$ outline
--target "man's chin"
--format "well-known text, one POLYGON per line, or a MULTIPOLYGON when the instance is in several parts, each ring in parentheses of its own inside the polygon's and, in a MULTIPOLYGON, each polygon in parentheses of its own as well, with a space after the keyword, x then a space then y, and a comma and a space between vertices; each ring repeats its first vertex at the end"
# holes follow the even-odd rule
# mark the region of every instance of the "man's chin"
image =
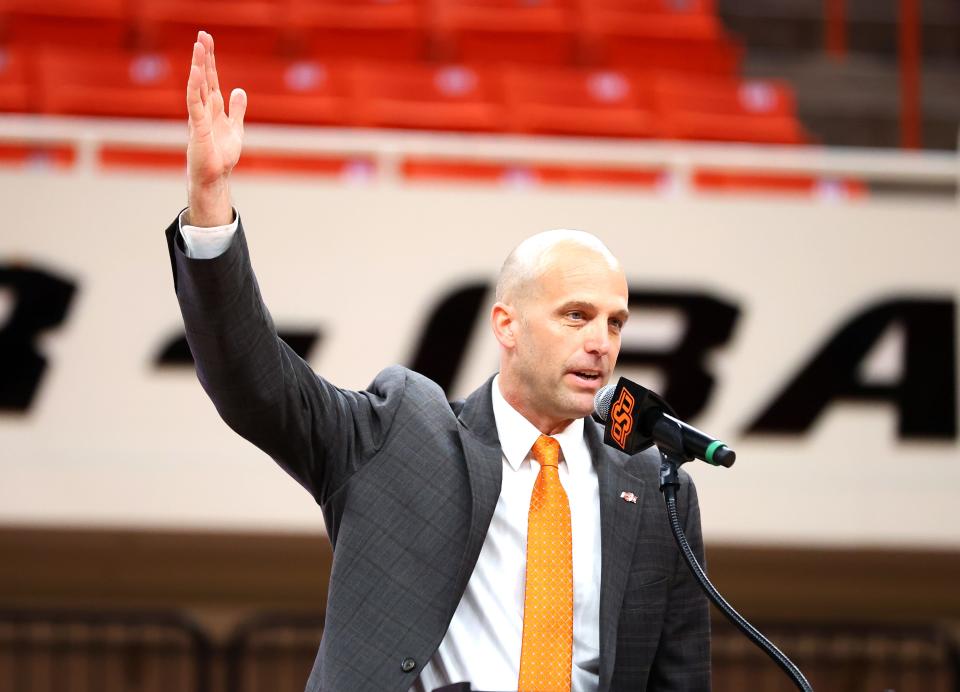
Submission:
POLYGON ((582 418, 591 415, 595 409, 594 403, 595 395, 593 391, 579 391, 570 393, 568 400, 570 414, 572 418, 582 418))

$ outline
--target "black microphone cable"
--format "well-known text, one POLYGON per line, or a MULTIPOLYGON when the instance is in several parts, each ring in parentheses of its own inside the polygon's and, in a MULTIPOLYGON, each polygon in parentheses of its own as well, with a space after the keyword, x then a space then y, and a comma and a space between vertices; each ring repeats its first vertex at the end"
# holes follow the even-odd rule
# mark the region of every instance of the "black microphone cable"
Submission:
POLYGON ((655 443, 661 456, 660 485, 674 539, 691 572, 708 598, 732 624, 774 661, 789 677, 801 692, 813 692, 813 688, 798 667, 767 638, 732 607, 712 584, 698 561, 685 536, 677 507, 678 470, 680 465, 696 457, 714 465, 733 466, 736 454, 724 444, 676 418, 672 409, 660 396, 622 377, 617 385, 608 385, 597 392, 595 399, 596 415, 605 422, 605 443, 633 455, 655 443))

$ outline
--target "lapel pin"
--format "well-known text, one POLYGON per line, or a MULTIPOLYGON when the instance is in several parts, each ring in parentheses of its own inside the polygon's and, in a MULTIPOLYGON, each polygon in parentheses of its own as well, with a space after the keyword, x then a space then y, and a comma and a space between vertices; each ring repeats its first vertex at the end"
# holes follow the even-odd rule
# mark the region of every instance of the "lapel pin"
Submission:
POLYGON ((632 492, 625 491, 621 492, 620 496, 624 501, 629 502, 635 504, 637 503, 637 496, 632 492))

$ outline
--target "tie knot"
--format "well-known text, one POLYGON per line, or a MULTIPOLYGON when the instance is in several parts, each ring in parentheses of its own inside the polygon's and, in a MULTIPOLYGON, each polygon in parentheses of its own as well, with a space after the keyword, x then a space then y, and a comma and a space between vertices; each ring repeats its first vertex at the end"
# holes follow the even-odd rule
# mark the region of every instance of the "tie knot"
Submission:
POLYGON ((542 466, 558 467, 560 446, 556 439, 545 435, 540 435, 532 448, 532 453, 535 460, 542 466))

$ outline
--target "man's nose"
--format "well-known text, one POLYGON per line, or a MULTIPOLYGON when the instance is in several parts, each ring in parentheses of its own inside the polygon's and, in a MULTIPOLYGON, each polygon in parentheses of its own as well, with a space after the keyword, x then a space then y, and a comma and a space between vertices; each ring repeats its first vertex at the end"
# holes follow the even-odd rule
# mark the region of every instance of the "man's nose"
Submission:
POLYGON ((605 356, 610 351, 611 345, 610 333, 605 322, 597 320, 594 324, 590 325, 584 344, 584 349, 588 352, 601 356, 605 356))

